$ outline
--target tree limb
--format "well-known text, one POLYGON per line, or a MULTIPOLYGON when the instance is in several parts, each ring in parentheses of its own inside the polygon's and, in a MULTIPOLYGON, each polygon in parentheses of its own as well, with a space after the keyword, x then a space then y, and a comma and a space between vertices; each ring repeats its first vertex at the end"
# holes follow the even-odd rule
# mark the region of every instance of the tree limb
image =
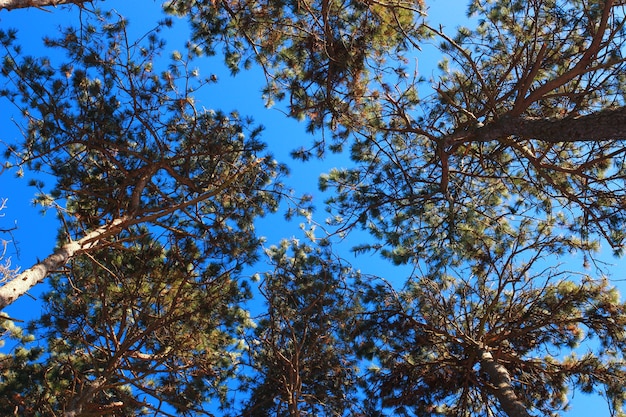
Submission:
MULTIPOLYGON (((239 180, 241 175, 258 166, 264 159, 258 158, 248 166, 233 175, 222 184, 214 189, 207 190, 194 198, 164 208, 153 212, 146 210, 139 212, 133 209, 132 216, 128 215, 117 218, 110 223, 97 228, 77 241, 71 241, 65 244, 45 259, 15 277, 0 288, 0 311, 9 305, 35 285, 40 282, 51 272, 59 269, 64 265, 74 256, 80 253, 91 249, 101 243, 104 238, 114 235, 125 227, 141 223, 148 223, 211 198, 222 192, 239 180)), ((145 187, 145 178, 137 187, 145 187)))
POLYGON ((57 270, 67 263, 67 261, 80 252, 91 248, 98 244, 101 239, 118 231, 124 222, 128 220, 122 217, 89 233, 77 241, 71 241, 65 244, 48 257, 18 275, 10 281, 0 287, 0 311, 9 305, 35 285, 40 282, 51 272, 57 270))
POLYGON ((494 393, 505 413, 510 417, 533 417, 527 412, 526 408, 519 400, 511 386, 511 378, 506 368, 495 360, 490 352, 485 347, 479 348, 479 354, 481 370, 488 375, 491 382, 496 388, 494 393))
POLYGON ((72 4, 76 5, 81 6, 85 3, 91 2, 93 0, 0 0, 0 10, 6 9, 10 10, 33 7, 38 8, 53 6, 54 7, 65 4, 72 4))
POLYGON ((464 143, 479 142, 488 142, 503 139, 511 136, 526 139, 532 139, 543 142, 552 143, 594 142, 612 140, 626 140, 626 106, 602 110, 594 113, 580 116, 570 116, 563 118, 535 118, 519 116, 504 116, 494 122, 471 131, 463 130, 455 132, 445 138, 448 146, 464 143))

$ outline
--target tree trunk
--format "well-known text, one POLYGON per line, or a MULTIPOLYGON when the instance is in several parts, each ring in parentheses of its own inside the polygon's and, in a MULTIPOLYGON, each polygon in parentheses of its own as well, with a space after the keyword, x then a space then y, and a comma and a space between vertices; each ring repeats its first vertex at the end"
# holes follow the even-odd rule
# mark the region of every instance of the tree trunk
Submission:
MULTIPOLYGON (((163 208, 159 211, 154 211, 149 214, 139 215, 136 209, 132 211, 133 215, 127 215, 120 217, 105 225, 89 233, 79 240, 68 242, 45 259, 15 277, 0 288, 0 311, 10 304, 47 276, 51 272, 59 269, 64 265, 74 256, 83 251, 89 250, 99 244, 103 238, 110 236, 118 232, 121 228, 141 223, 148 223, 212 198, 227 189, 238 180, 240 176, 259 165, 265 159, 259 158, 244 169, 234 174, 222 184, 195 197, 163 208)), ((148 177, 145 177, 134 193, 135 196, 139 196, 144 188, 148 177)), ((135 208, 139 205, 134 203, 135 208)))
POLYGON ((126 221, 126 218, 118 218, 111 223, 101 227, 89 233, 77 241, 71 241, 65 244, 45 259, 39 262, 27 270, 19 274, 0 288, 0 311, 25 293, 31 288, 41 281, 51 272, 59 269, 67 263, 73 256, 82 251, 90 249, 99 243, 101 239, 112 234, 118 230, 120 225, 126 221))
POLYGON ((10 10, 33 7, 39 8, 52 6, 56 7, 57 5, 68 4, 82 5, 84 3, 90 2, 93 0, 0 0, 0 10, 6 9, 10 10))
POLYGON ((506 368, 495 360, 490 352, 484 348, 479 349, 481 370, 485 372, 489 377, 490 381, 496 388, 495 395, 498 400, 503 411, 510 417, 533 417, 527 411, 525 406, 520 402, 511 386, 511 380, 508 372, 506 368))
POLYGON ((526 139, 533 139, 549 143, 603 141, 609 140, 622 141, 626 140, 626 106, 616 108, 611 108, 580 116, 570 116, 562 118, 532 118, 520 116, 515 117, 506 115, 494 122, 488 123, 484 126, 470 131, 464 130, 453 133, 446 138, 446 145, 452 145, 456 143, 481 142, 488 142, 503 139, 511 136, 526 139))

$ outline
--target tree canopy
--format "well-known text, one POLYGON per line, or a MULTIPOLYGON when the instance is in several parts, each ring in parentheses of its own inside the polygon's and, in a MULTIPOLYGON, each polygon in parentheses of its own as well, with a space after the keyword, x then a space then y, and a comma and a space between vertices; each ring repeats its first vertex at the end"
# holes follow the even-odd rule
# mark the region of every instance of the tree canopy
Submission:
MULTIPOLYGON (((429 16, 429 3, 396 1, 236 1, 172 0, 164 3, 162 20, 149 32, 134 39, 123 16, 79 2, 81 20, 43 39, 49 53, 31 57, 23 51, 17 31, 1 30, 3 96, 19 111, 23 142, 6 144, 6 175, 13 167, 46 175, 51 186, 35 180, 38 205, 55 208, 60 218, 57 251, 21 274, 7 267, 0 293, 0 309, 16 301, 38 282, 47 281, 43 315, 25 325, 3 313, 0 328, 15 347, 0 352, 0 408, 5 415, 149 415, 508 416, 567 415, 574 393, 592 393, 605 398, 611 416, 626 416, 626 307, 600 255, 603 248, 621 257, 626 239, 624 57, 626 8, 616 0, 471 0, 467 6, 468 25, 451 32, 429 16), (270 155, 276 144, 248 117, 198 106, 195 97, 219 81, 216 76, 199 77, 206 55, 221 55, 228 70, 238 78, 256 70, 265 76, 262 99, 300 121, 312 139, 294 145, 292 165, 337 152, 346 163, 318 175, 328 219, 320 219, 306 195, 288 190, 282 183, 289 170, 270 155), (267 243, 254 229, 259 218, 283 210, 288 220, 303 215, 306 244, 294 237, 267 243), (165 41, 173 15, 187 18, 189 42, 174 50, 165 41), (425 49, 435 46, 441 61, 426 78, 416 63, 425 49), (383 277, 362 273, 359 263, 374 253, 387 265, 383 277), (349 263, 340 251, 344 238, 359 256, 349 263)), ((20 1, 0 7, 19 8, 20 1)))

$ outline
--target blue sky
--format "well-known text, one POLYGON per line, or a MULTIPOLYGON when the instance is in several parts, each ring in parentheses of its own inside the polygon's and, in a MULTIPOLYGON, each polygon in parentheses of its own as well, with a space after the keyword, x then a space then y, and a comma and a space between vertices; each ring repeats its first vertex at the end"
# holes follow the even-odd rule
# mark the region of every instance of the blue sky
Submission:
MULTIPOLYGON (((305 125, 284 117, 279 109, 266 109, 259 93, 265 81, 261 72, 254 70, 243 72, 236 78, 232 78, 217 57, 197 61, 202 74, 218 74, 219 82, 200 91, 197 97, 197 106, 227 111, 236 110, 242 115, 251 115, 266 128, 261 138, 268 143, 277 160, 288 163, 292 173, 286 182, 299 193, 313 194, 317 209, 315 220, 323 225, 325 214, 323 207, 324 195, 317 190, 317 176, 333 167, 350 164, 343 156, 329 156, 326 160, 303 163, 290 162, 289 151, 303 144, 310 143, 312 138, 305 132, 305 125)), ((27 172, 25 178, 17 179, 11 171, 0 174, 0 198, 8 198, 7 209, 0 213, 0 229, 17 225, 7 251, 14 265, 26 269, 36 261, 49 255, 55 246, 58 225, 55 212, 50 210, 42 216, 38 207, 33 207, 32 200, 36 190, 26 185, 32 174, 27 172)), ((53 34, 60 23, 76 21, 76 9, 60 8, 51 12, 37 9, 30 9, 0 12, 0 27, 4 29, 11 27, 19 29, 18 39, 29 53, 41 52, 41 37, 46 34, 53 34)), ((130 29, 140 33, 152 27, 160 17, 160 2, 148 0, 139 1, 108 0, 100 4, 104 8, 115 8, 130 20, 130 29)), ((431 0, 429 14, 432 22, 443 22, 451 34, 455 26, 469 24, 465 16, 466 0, 431 0)), ((267 236, 268 243, 278 243, 279 239, 292 237, 304 238, 298 224, 301 220, 285 223, 281 212, 258 223, 259 234, 267 236)), ((357 242, 353 236, 337 247, 345 257, 364 273, 385 276, 389 270, 389 264, 374 255, 367 254, 354 258, 348 249, 357 242)), ((46 287, 41 285, 31 292, 34 298, 24 297, 6 310, 11 316, 26 320, 39 314, 42 305, 36 298, 46 287)), ((0 101, 0 114, 1 120, 0 141, 11 142, 20 140, 20 131, 10 117, 19 117, 19 112, 5 101, 0 101)), ((574 411, 570 416, 608 415, 608 409, 601 399, 578 394, 573 403, 574 411)), ((434 48, 425 47, 417 58, 420 73, 428 78, 435 70, 439 57, 434 48)), ((179 28, 168 34, 168 49, 182 49, 187 38, 184 21, 179 21, 179 28)), ((604 259, 613 264, 614 279, 626 274, 626 262, 607 255, 604 259)), ((572 259, 570 262, 581 264, 581 259, 572 259)), ((404 270, 400 269, 393 274, 402 274, 404 270)))

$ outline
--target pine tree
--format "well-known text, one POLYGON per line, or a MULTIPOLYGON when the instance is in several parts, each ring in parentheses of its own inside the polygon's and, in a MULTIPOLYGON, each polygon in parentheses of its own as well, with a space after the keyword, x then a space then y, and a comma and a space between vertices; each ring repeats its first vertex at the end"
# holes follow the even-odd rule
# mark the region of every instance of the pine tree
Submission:
POLYGON ((211 415, 210 408, 228 406, 227 390, 239 362, 238 340, 251 322, 240 305, 250 294, 239 278, 243 267, 254 262, 262 240, 254 234, 254 219, 276 210, 282 190, 275 178, 286 170, 265 153, 265 145, 258 140, 261 129, 234 113, 196 109, 191 91, 214 81, 199 79, 189 66, 195 50, 172 53, 171 64, 161 72, 154 63, 164 46, 158 32, 167 26, 167 21, 136 43, 127 37, 126 22, 114 14, 85 14, 80 26, 63 30, 45 41, 47 46, 62 51, 66 62, 22 56, 14 32, 2 32, 4 49, 3 74, 10 82, 3 92, 25 115, 25 142, 9 149, 28 169, 47 172, 55 181, 49 193, 39 193, 38 204, 57 208, 63 225, 59 234, 59 251, 0 287, 4 306, 18 297, 11 284, 35 283, 48 276, 51 290, 45 297, 46 314, 23 330, 14 329, 13 321, 3 316, 2 330, 16 347, 2 356, 0 367, 1 414, 78 416, 87 415, 211 415))
POLYGON ((125 234, 111 246, 74 258, 66 272, 53 277, 51 290, 45 297, 47 313, 29 326, 30 333, 46 339, 45 351, 22 341, 23 346, 7 358, 12 361, 3 365, 0 398, 21 400, 3 401, 3 414, 10 415, 15 408, 22 415, 125 415, 197 415, 208 414, 207 403, 226 404, 228 381, 233 378, 241 353, 237 349, 237 338, 251 323, 239 305, 250 293, 236 281, 243 260, 216 262, 206 258, 223 256, 216 247, 204 255, 191 239, 182 239, 168 249, 149 237, 148 230, 138 228, 134 232, 136 236, 125 234))
POLYGON ((57 180, 50 193, 40 193, 36 200, 41 204, 54 207, 58 198, 68 202, 61 211, 65 226, 58 251, 0 288, 0 307, 6 306, 53 271, 62 267, 75 255, 108 244, 107 239, 136 224, 151 225, 175 240, 188 235, 202 237, 202 250, 216 243, 212 228, 231 232, 219 242, 225 250, 244 253, 257 241, 248 237, 252 219, 276 208, 279 189, 269 183, 283 169, 268 155, 262 155, 265 145, 257 139, 261 130, 237 115, 196 109, 191 91, 213 81, 199 79, 188 63, 196 55, 192 47, 184 57, 180 52, 173 52, 171 65, 164 71, 153 71, 154 58, 162 51, 163 43, 157 35, 159 28, 147 35, 145 44, 135 43, 127 38, 124 20, 113 16, 101 18, 95 15, 78 28, 67 28, 58 37, 45 39, 47 46, 63 50, 68 60, 55 66, 46 58, 20 57, 14 32, 3 32, 2 39, 6 53, 2 71, 13 83, 1 93, 13 101, 26 117, 25 143, 7 151, 20 157, 20 163, 36 171, 44 169, 57 180))
POLYGON ((505 227, 497 238, 475 237, 474 244, 461 249, 448 266, 428 265, 412 274, 404 286, 397 290, 383 282, 373 280, 362 300, 366 313, 353 332, 356 354, 373 365, 366 376, 368 396, 383 415, 419 416, 556 416, 566 409, 572 392, 594 393, 606 397, 615 415, 623 415, 626 373, 624 351, 625 341, 626 307, 617 290, 606 278, 575 272, 557 263, 568 243, 552 235, 549 225, 534 231, 531 222, 525 222, 517 228, 505 227))
POLYGON ((285 241, 278 246, 273 246, 266 251, 275 269, 263 275, 260 285, 260 291, 266 303, 266 311, 258 320, 258 326, 250 337, 249 348, 249 363, 253 370, 250 379, 250 386, 245 387, 252 392, 242 411, 243 416, 263 416, 270 415, 296 417, 305 416, 332 416, 355 415, 359 410, 360 401, 357 395, 357 363, 346 338, 354 315, 353 293, 351 288, 358 275, 333 255, 329 247, 312 247, 295 240, 285 241))
MULTIPOLYGON (((288 114, 299 119, 308 118, 311 131, 327 123, 337 127, 353 106, 363 102, 371 77, 378 77, 377 72, 391 55, 394 60, 403 59, 403 53, 414 44, 405 34, 421 38, 424 34, 414 20, 414 16, 423 13, 423 1, 396 0, 385 2, 366 2, 358 0, 343 2, 334 0, 296 1, 259 1, 255 2, 190 0, 173 0, 165 3, 165 10, 170 13, 187 17, 191 23, 195 41, 203 45, 211 54, 221 50, 227 64, 234 73, 257 64, 266 72, 269 82, 263 94, 269 106, 279 100, 287 100, 288 114)), ((313 148, 318 153, 324 153, 324 144, 320 142, 313 148)))
MULTIPOLYGON (((306 70, 319 62, 305 37, 286 33, 290 42, 268 50, 255 48, 259 35, 253 33, 235 45, 258 59, 271 76, 268 91, 280 91, 289 110, 304 97, 325 110, 291 114, 309 117, 311 130, 320 132, 321 140, 295 154, 304 159, 325 149, 340 151, 347 147, 354 164, 321 176, 321 188, 333 193, 328 202, 338 233, 363 228, 373 236, 356 250, 376 250, 396 264, 410 264, 427 272, 410 275, 405 288, 371 291, 372 319, 362 324, 366 347, 381 363, 381 375, 372 377, 372 407, 395 407, 392 412, 419 415, 531 415, 535 413, 558 413, 565 405, 565 388, 586 391, 604 390, 614 413, 622 415, 624 359, 621 355, 623 307, 611 285, 599 278, 570 276, 560 267, 544 270, 537 261, 547 254, 554 258, 570 252, 580 252, 585 265, 592 265, 600 243, 608 243, 619 256, 624 245, 624 130, 623 76, 624 10, 619 1, 554 1, 471 1, 468 13, 476 18, 476 28, 461 28, 452 36, 416 12, 386 28, 394 33, 382 51, 373 40, 351 55, 364 58, 347 62, 349 74, 359 74, 359 82, 343 82, 324 89, 318 81, 300 82, 316 72, 306 70), (411 56, 424 40, 441 42, 440 73, 427 81, 408 65, 411 56), (585 333, 600 339, 603 350, 578 359, 545 358, 539 347, 551 346, 567 351, 585 333), (302 53, 292 63, 283 59, 291 46, 302 53), (530 386, 529 380, 547 382, 545 387, 530 386), (420 97, 428 85, 434 93, 420 97)), ((191 16, 197 38, 213 42, 212 32, 195 19, 191 16)), ((216 18, 225 3, 205 4, 194 2, 194 10, 211 11, 216 18)), ((333 19, 359 20, 359 10, 345 7, 333 19)), ((365 25, 344 31, 355 39, 369 36, 365 25)), ((236 25, 240 9, 218 21, 236 25)), ((278 5, 289 15, 298 5, 278 5)), ((268 23, 259 18, 257 28, 268 23)), ((323 74, 332 74, 330 64, 323 74)))
POLYGON ((27 141, 19 153, 32 168, 48 168, 59 182, 40 202, 68 201, 59 253, 42 264, 48 270, 66 268, 52 280, 54 291, 46 298, 50 312, 28 331, 46 335, 48 355, 29 344, 32 338, 5 319, 3 326, 21 346, 3 359, 1 383, 7 413, 118 413, 166 413, 159 400, 182 413, 207 413, 206 401, 217 398, 228 408, 228 379, 240 378, 244 397, 242 411, 250 415, 344 415, 523 416, 564 414, 570 392, 592 392, 606 396, 612 415, 624 415, 625 358, 624 347, 625 304, 596 261, 597 250, 606 243, 620 256, 624 242, 624 77, 624 7, 616 0, 472 0, 467 11, 477 22, 450 35, 429 18, 422 2, 251 2, 179 0, 167 3, 166 11, 189 17, 195 42, 208 54, 222 52, 233 73, 257 64, 267 75, 266 102, 282 101, 289 116, 308 119, 308 129, 322 138, 293 153, 301 159, 347 150, 354 164, 321 176, 321 189, 334 192, 327 203, 337 235, 361 228, 372 234, 356 251, 375 250, 396 265, 412 265, 413 273, 369 282, 351 275, 328 250, 285 243, 268 251, 275 270, 265 276, 260 288, 269 308, 256 330, 238 304, 249 295, 234 277, 241 266, 253 260, 259 243, 251 228, 254 218, 276 208, 279 189, 270 183, 283 169, 264 155, 254 127, 234 115, 198 111, 185 84, 193 78, 184 55, 176 52, 169 70, 155 73, 153 55, 163 47, 156 35, 141 45, 126 41, 124 21, 84 25, 82 30, 67 30, 47 44, 67 51, 68 62, 58 66, 33 58, 21 58, 12 32, 3 33, 3 74, 12 81, 4 92, 27 116, 27 141), (423 42, 440 42, 440 72, 426 81, 410 64, 423 42), (564 263, 569 254, 578 254, 585 272, 564 263))

